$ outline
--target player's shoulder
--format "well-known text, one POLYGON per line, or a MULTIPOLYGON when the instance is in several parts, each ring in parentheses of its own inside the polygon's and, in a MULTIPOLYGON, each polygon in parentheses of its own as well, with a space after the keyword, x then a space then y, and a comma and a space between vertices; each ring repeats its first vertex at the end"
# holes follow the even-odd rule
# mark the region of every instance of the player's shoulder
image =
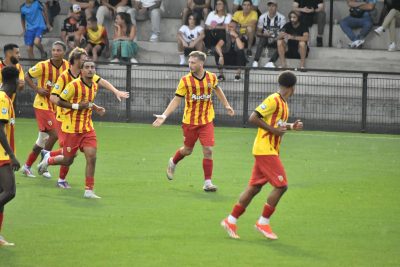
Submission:
POLYGON ((278 97, 279 99, 280 95, 277 93, 273 93, 271 94, 265 98, 263 102, 275 102, 278 97))

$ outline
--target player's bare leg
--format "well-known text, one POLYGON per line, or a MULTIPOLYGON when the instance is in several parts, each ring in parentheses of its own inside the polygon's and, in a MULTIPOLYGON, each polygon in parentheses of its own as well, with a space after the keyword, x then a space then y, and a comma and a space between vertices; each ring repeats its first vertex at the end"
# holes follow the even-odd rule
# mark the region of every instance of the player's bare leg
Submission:
POLYGON ((84 197, 87 198, 95 198, 93 199, 100 198, 100 197, 95 194, 93 190, 94 186, 94 178, 96 161, 96 157, 97 149, 94 147, 84 147, 83 150, 84 153, 86 158, 86 173, 85 186, 85 190, 84 197))
POLYGON ((209 146, 203 146, 203 154, 204 158, 203 159, 203 163, 204 179, 205 179, 204 183, 203 190, 207 192, 213 192, 217 191, 217 186, 213 185, 211 181, 212 177, 213 165, 212 153, 213 147, 209 146))
POLYGON ((190 155, 194 149, 189 147, 183 146, 177 150, 174 156, 169 159, 168 165, 166 173, 169 180, 172 180, 174 175, 175 170, 178 163, 180 161, 185 157, 190 155))
MULTIPOLYGON (((47 153, 53 149, 54 145, 57 141, 58 140, 58 136, 56 130, 52 130, 45 132, 48 134, 48 138, 42 151, 41 152, 42 160, 46 153, 47 153)), ((46 169, 42 175, 46 178, 50 179, 51 177, 51 176, 50 172, 46 169)))

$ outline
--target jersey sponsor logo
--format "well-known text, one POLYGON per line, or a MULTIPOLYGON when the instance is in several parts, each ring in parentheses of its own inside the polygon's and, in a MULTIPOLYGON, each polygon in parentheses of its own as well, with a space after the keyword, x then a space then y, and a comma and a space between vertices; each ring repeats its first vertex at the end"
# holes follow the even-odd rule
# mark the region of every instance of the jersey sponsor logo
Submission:
POLYGON ((59 89, 59 85, 57 84, 55 84, 54 87, 57 91, 59 89))
POLYGON ((8 110, 7 108, 2 108, 2 112, 1 110, 2 114, 6 115, 4 114, 7 114, 8 110))
POLYGON ((261 104, 260 107, 263 111, 264 110, 267 108, 266 104, 261 104))
POLYGON ((47 122, 49 126, 53 126, 51 125, 53 124, 51 120, 47 121, 47 122))
POLYGON ((68 94, 68 90, 66 88, 64 91, 63 89, 63 94, 67 95, 68 94))
POLYGON ((202 100, 207 100, 211 98, 211 95, 207 94, 198 95, 194 94, 192 94, 192 100, 197 100, 195 101, 202 100))

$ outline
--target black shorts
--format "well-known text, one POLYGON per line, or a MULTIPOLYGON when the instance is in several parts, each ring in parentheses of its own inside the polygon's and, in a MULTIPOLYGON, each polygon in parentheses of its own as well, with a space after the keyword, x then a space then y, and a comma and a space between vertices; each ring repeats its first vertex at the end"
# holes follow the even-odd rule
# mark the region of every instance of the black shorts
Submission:
POLYGON ((194 48, 190 48, 186 47, 185 49, 184 47, 184 54, 185 56, 189 56, 190 53, 194 51, 196 51, 196 49, 194 48))
MULTIPOLYGON (((89 43, 92 47, 93 49, 96 45, 100 45, 101 47, 99 51, 97 52, 97 56, 100 56, 105 47, 105 44, 104 43, 98 44, 94 44, 89 42, 88 45, 89 43)), ((92 53, 92 49, 89 53, 90 56, 94 55, 92 53)))
MULTIPOLYGON (((288 46, 288 49, 285 54, 286 58, 300 59, 301 57, 300 58, 299 47, 297 46, 288 46)), ((306 58, 308 57, 309 51, 309 47, 307 46, 306 58)))

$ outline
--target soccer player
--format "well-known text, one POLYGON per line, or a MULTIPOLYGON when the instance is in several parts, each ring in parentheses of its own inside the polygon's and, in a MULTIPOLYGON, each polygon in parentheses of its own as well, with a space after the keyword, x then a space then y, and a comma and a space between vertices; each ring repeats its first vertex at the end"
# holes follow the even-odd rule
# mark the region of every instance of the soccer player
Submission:
MULTIPOLYGON (((25 83, 24 76, 24 72, 20 64, 19 65, 20 53, 19 46, 15 44, 11 43, 10 44, 6 44, 3 49, 4 53, 4 59, 0 61, 0 84, 2 83, 2 79, 1 70, 6 66, 14 66, 19 70, 18 90, 23 90, 24 88, 25 83)), ((13 96, 13 101, 15 97, 16 96, 13 96)))
POLYGON ((211 181, 213 168, 212 149, 214 145, 214 127, 213 123, 214 115, 214 110, 212 100, 212 96, 213 90, 221 102, 230 116, 234 116, 234 111, 225 96, 223 90, 218 86, 218 81, 215 74, 204 70, 204 63, 206 59, 206 55, 202 52, 198 51, 194 51, 189 54, 189 63, 190 73, 181 78, 174 97, 162 115, 154 115, 157 119, 153 122, 153 126, 158 127, 162 125, 166 119, 180 104, 183 98, 185 101, 185 108, 182 122, 183 124, 184 145, 176 151, 175 155, 169 159, 167 171, 167 178, 172 181, 176 166, 180 160, 192 153, 195 144, 198 139, 203 147, 203 157, 204 183, 203 190, 207 192, 214 192, 218 189, 211 181))
POLYGON ((257 126, 258 130, 253 147, 253 153, 255 158, 255 162, 249 184, 245 190, 240 196, 239 201, 234 207, 230 215, 220 223, 232 238, 238 238, 236 222, 239 217, 243 214, 253 198, 257 195, 265 184, 269 182, 274 187, 268 197, 261 216, 255 225, 256 229, 269 239, 278 239, 277 235, 272 230, 269 223, 270 218, 274 211, 280 199, 287 189, 287 180, 285 171, 279 157, 279 151, 281 139, 287 130, 300 130, 304 127, 301 121, 297 120, 293 123, 287 123, 289 112, 287 101, 289 97, 293 95, 297 78, 291 71, 285 71, 280 74, 278 78, 279 88, 278 92, 270 95, 260 104, 250 116, 249 121, 257 126))
POLYGON ((94 100, 98 90, 98 85, 93 80, 95 73, 95 62, 88 60, 82 63, 81 68, 81 77, 70 82, 60 95, 59 106, 66 108, 71 108, 69 112, 65 114, 62 123, 62 130, 64 134, 64 144, 63 155, 52 157, 48 152, 38 166, 39 175, 47 169, 48 165, 61 165, 70 166, 73 162, 75 155, 79 149, 85 154, 86 160, 86 178, 84 198, 101 198, 93 192, 94 184, 94 177, 96 160, 97 144, 96 133, 94 129, 91 115, 93 109, 100 115, 104 115, 105 108, 93 105, 94 100))
MULTIPOLYGON (((1 71, 3 82, 0 92, 0 142, 1 146, 0 147, 0 233, 1 233, 4 211, 4 206, 15 197, 16 191, 15 177, 13 171, 17 171, 20 167, 20 164, 16 158, 14 153, 15 149, 14 144, 14 133, 15 115, 11 98, 15 94, 18 84, 19 70, 13 66, 6 66, 1 71)), ((0 246, 11 246, 15 244, 7 242, 0 234, 0 246)))
MULTIPOLYGON (((29 70, 25 77, 27 84, 36 91, 36 95, 33 105, 39 130, 38 138, 22 169, 22 173, 29 177, 36 177, 31 170, 32 163, 34 163, 43 148, 48 151, 50 151, 57 140, 57 135, 55 114, 54 107, 49 98, 52 87, 56 82, 58 77, 61 73, 69 68, 69 62, 63 59, 66 49, 66 45, 60 41, 55 41, 52 46, 52 57, 47 60, 39 62, 29 70), (37 86, 33 81, 32 79, 37 79, 37 86)), ((51 178, 50 173, 46 171, 42 175, 47 178, 51 178)))
MULTIPOLYGON (((56 83, 52 89, 50 99, 53 104, 57 105, 56 112, 58 138, 61 149, 49 152, 51 156, 56 156, 62 154, 63 140, 63 134, 61 129, 62 125, 62 121, 64 118, 64 113, 69 111, 59 106, 60 96, 62 92, 71 81, 77 78, 79 78, 81 65, 84 60, 87 59, 87 52, 82 48, 75 48, 70 52, 69 58, 70 68, 62 73, 58 78, 56 83)), ((117 90, 111 83, 95 74, 92 80, 100 86, 98 87, 103 87, 113 92, 118 100, 121 101, 121 97, 125 99, 129 97, 129 93, 117 90)), ((65 166, 61 165, 60 167, 59 178, 57 182, 57 186, 61 188, 68 189, 71 187, 66 180, 66 176, 69 170, 69 166, 65 166)), ((69 104, 70 108, 72 108, 72 104, 69 104)))

